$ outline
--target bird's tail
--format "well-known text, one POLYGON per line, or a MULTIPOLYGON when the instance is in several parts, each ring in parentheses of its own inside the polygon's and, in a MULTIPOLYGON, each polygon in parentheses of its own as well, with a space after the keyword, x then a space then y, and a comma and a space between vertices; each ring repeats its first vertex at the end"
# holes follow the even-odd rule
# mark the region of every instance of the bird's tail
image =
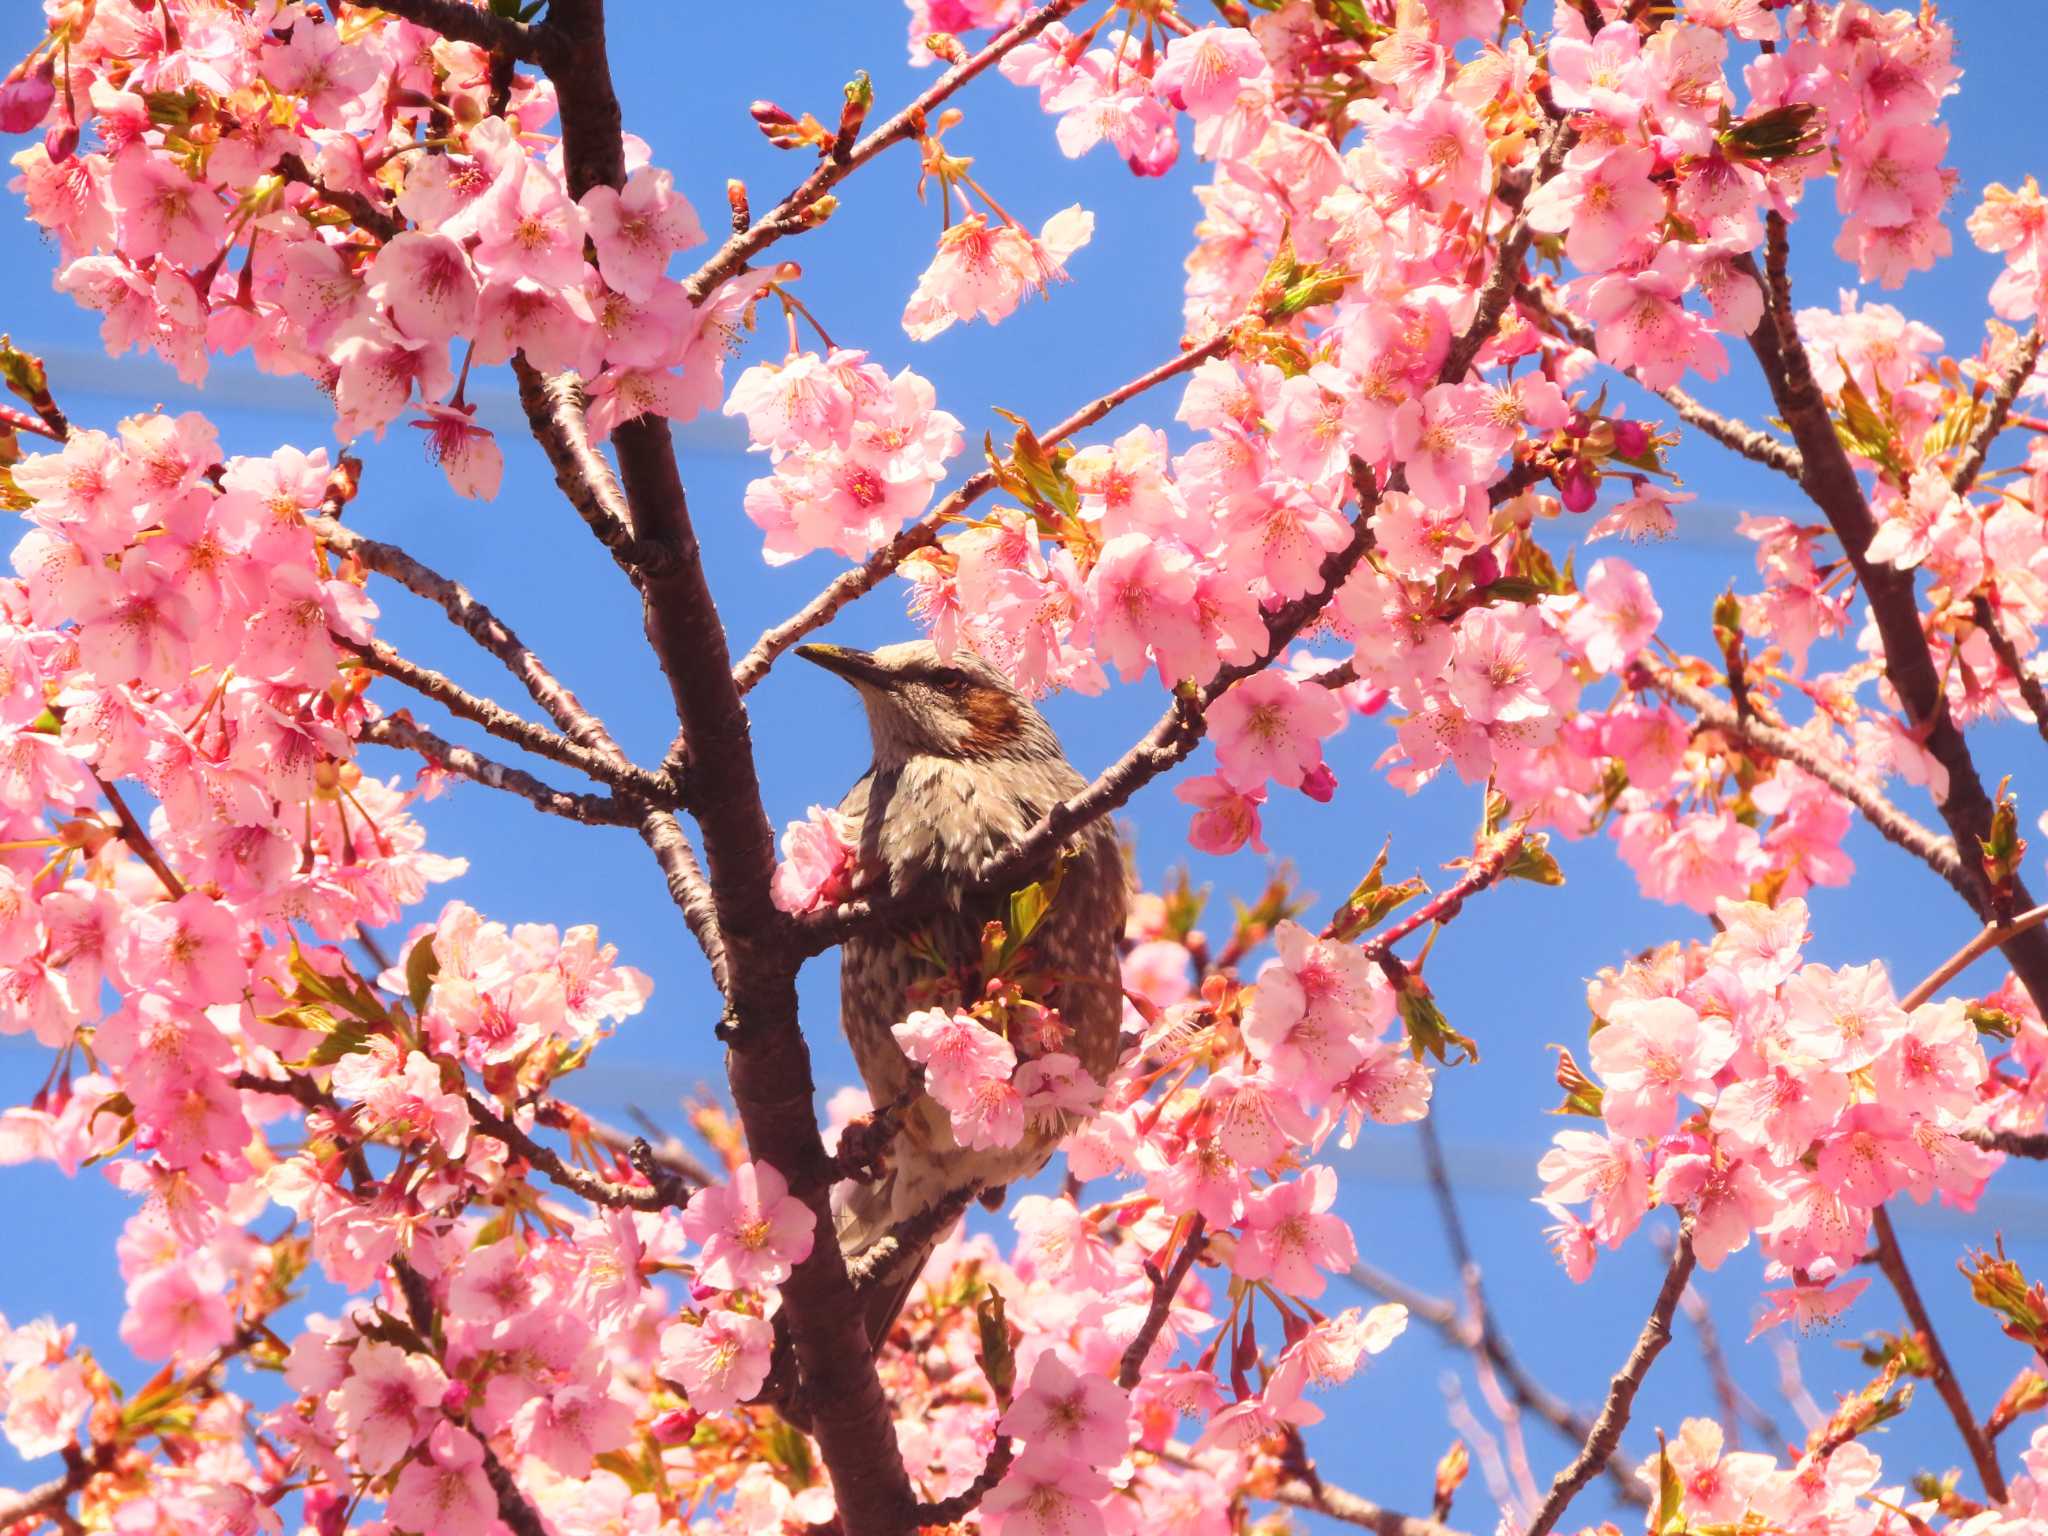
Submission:
POLYGON ((933 1206, 899 1218, 895 1174, 893 1170, 875 1182, 845 1186, 837 1210, 837 1237, 857 1283, 870 1347, 878 1354, 911 1296, 933 1251, 954 1227, 975 1193, 972 1188, 948 1194, 933 1206))

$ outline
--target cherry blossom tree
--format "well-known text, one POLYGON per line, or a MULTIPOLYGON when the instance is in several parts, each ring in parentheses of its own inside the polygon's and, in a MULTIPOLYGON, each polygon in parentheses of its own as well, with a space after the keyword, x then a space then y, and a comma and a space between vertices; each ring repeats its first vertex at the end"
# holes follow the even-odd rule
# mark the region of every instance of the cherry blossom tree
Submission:
POLYGON ((216 354, 322 387, 338 444, 230 456, 199 409, 76 424, 41 359, 0 347, 0 493, 23 522, 0 605, 0 1027, 48 1053, 42 1091, 0 1114, 0 1162, 46 1161, 130 1193, 118 1339, 160 1373, 117 1384, 73 1320, 0 1324, 0 1429, 52 1478, 0 1499, 0 1530, 905 1533, 1247 1532, 1279 1506, 1397 1536, 1553 1531, 1596 1476, 1656 1531, 1988 1536, 2047 1530, 2047 1296, 2000 1248, 1961 1255, 1975 1296, 2015 1344, 2003 1400, 1967 1401, 1892 1228, 1896 1200, 1969 1205, 2009 1160, 2048 1157, 2048 911, 2027 892, 2019 809, 1973 726, 2048 720, 2036 649, 2048 611, 2048 422, 2036 417, 2048 203, 2035 184, 1962 189, 1944 164, 1957 39, 1941 14, 1829 0, 1404 0, 910 0, 909 47, 931 84, 893 108, 859 75, 823 116, 759 102, 753 120, 797 168, 787 196, 701 214, 620 119, 601 0, 45 0, 46 34, 0 85, 21 200, 112 353, 154 352, 202 399, 216 354), (939 652, 974 651, 1026 692, 1105 692, 1156 724, 971 878, 1009 914, 894 1030, 964 1147, 1001 1146, 1064 1116, 1063 1174, 943 1242, 878 1355, 861 1327, 864 1272, 833 1241, 834 1185, 870 1177, 892 1107, 818 1100, 797 971, 851 935, 919 921, 915 901, 867 885, 844 818, 819 805, 777 835, 763 802, 746 701, 799 642, 894 579, 939 652), (1528 1178, 1573 1281, 1622 1244, 1662 1245, 1666 1275, 1590 1416, 1529 1375, 1484 1310, 1408 1289, 1333 1209, 1344 1147, 1425 1118, 1487 1033, 1442 1011, 1424 973, 1480 956, 1490 886, 1562 880, 1551 842, 1606 837, 1678 937, 1587 980, 1591 1038, 1556 1065, 1566 1127, 1528 1178), (971 444, 968 407, 886 353, 1059 296, 1095 221, 1049 188, 987 189, 959 131, 978 91, 1034 91, 1059 149, 1158 176, 1186 152, 1205 167, 1175 354, 1068 415, 971 444), (1170 787, 1197 857, 1259 847, 1270 796, 1340 794, 1324 743, 1347 727, 1376 733, 1399 789, 1472 799, 1478 832, 1436 891, 1361 839, 1356 889, 1320 913, 1281 875, 1212 943, 1191 885, 1139 893, 1125 938, 1123 1049, 1107 1082, 1069 1053, 1034 936, 1074 832, 1170 787), (573 1073, 646 1006, 650 982, 589 926, 510 925, 433 892, 460 864, 432 850, 430 798, 459 778, 572 822, 637 830, 722 996, 730 1107, 699 1115, 703 1155, 610 1130, 572 1103, 573 1073), (413 427, 458 497, 497 497, 506 461, 470 393, 506 369, 558 489, 638 596, 677 732, 662 762, 641 763, 468 586, 411 554, 347 444, 413 427), (1863 1387, 1771 1451, 1741 1450, 1734 1392, 1624 1453, 1634 1402, 1701 1270, 1751 1264, 1770 1324, 1903 1310, 1863 1387), (1398 1514, 1317 1445, 1318 1401, 1423 1324, 1472 1353, 1527 1481, 1520 1414, 1557 1432, 1555 1480, 1481 1508, 1465 1436, 1436 1470, 1434 1508, 1398 1514), (1713 604, 1709 656, 1672 649, 1650 580, 1606 542, 1683 525, 1678 449, 1739 455, 1785 480, 1811 517, 1745 519, 1758 586, 1713 604), (900 280, 904 337, 824 338, 790 259, 876 160, 914 157, 944 222, 928 267, 900 280), (1844 883, 1859 817, 1942 884, 1965 946, 1927 979, 1808 961, 1808 890, 1844 883), (1950 255, 1949 207, 2002 263, 1982 338, 1962 353, 1886 302, 1794 294, 1788 256, 1801 210, 1833 195, 1843 281, 1889 289, 1950 255), (765 561, 834 568, 812 599, 741 651, 731 644, 692 519, 748 520, 765 561), (531 702, 508 706, 380 639, 380 602, 400 589, 435 605, 531 702), (669 424, 718 410, 742 423, 761 467, 739 506, 692 509, 669 424), (1687 392, 1731 372, 1760 381, 1773 415, 1752 426, 1687 392), (1973 1465, 1947 1477, 1900 1434, 1945 1409, 1973 1465), (415 695, 495 738, 488 755, 418 724, 415 695), (365 743, 418 759, 407 780, 364 771, 365 743), (1998 985, 1959 995, 1957 977, 1995 950, 1998 985), (1176 425, 1096 431, 1127 404, 1176 425))

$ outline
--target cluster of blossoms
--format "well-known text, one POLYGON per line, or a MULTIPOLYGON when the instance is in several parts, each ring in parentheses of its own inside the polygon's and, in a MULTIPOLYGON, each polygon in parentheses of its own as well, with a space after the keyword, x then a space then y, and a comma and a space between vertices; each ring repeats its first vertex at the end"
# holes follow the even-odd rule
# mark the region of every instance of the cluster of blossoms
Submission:
POLYGON ((892 379, 862 353, 835 349, 827 358, 809 352, 747 369, 735 383, 723 410, 746 418, 753 447, 771 454, 775 472, 750 483, 745 496, 745 513, 765 533, 764 554, 770 564, 783 564, 820 548, 860 560, 888 544, 906 522, 924 513, 949 461, 964 446, 960 422, 936 406, 931 383, 905 368, 892 379))
POLYGON ((381 434, 413 404, 452 486, 466 497, 496 494, 502 454, 465 399, 469 367, 523 359, 542 372, 575 371, 588 381, 593 435, 649 412, 685 419, 719 400, 723 357, 736 316, 760 283, 739 278, 699 303, 664 272, 671 255, 704 239, 694 212, 636 138, 626 141, 626 185, 569 193, 560 149, 543 136, 556 111, 551 84, 519 74, 505 100, 494 99, 488 54, 405 21, 363 27, 336 21, 319 5, 206 6, 187 18, 117 0, 110 4, 50 6, 63 80, 43 99, 49 127, 42 142, 15 155, 16 189, 62 253, 56 287, 99 314, 108 350, 153 349, 196 385, 213 355, 247 354, 267 373, 309 377, 333 397, 341 439, 381 434), (458 372, 449 349, 469 345, 458 372))
MULTIPOLYGON (((1559 564, 1542 537, 1668 532, 1682 505, 1661 435, 1589 382, 1603 363, 1655 393, 1721 374, 1779 299, 1752 258, 1832 173, 1846 261, 1885 287, 1943 256, 1951 34, 1931 13, 1757 0, 1564 6, 1547 42, 1502 0, 1328 6, 1285 0, 1203 27, 1154 0, 1039 27, 999 59, 1076 156, 1106 141, 1142 176, 1175 162, 1182 115, 1210 174, 1187 273, 1178 452, 1150 425, 1075 445, 1022 430, 988 477, 1012 503, 949 517, 901 572, 941 653, 971 646, 1030 692, 1156 679, 1202 717, 1214 764, 1179 786, 1198 850, 1257 849, 1272 788, 1334 796, 1326 745, 1358 715, 1388 723, 1382 770, 1411 793, 1450 769, 1489 797, 1466 880, 1371 941, 1366 931, 1422 891, 1370 878, 1320 931, 1280 884, 1213 953, 1188 890, 1140 898, 1124 939, 1125 1052, 1101 1078, 1082 1069, 1019 919, 986 935, 978 984, 919 999, 894 1034, 964 1149, 1068 1127, 1064 1185, 939 1248, 882 1352, 892 1433, 919 1498, 964 1501, 987 1536, 1097 1536, 1146 1524, 1229 1536, 1302 1471, 1315 1400, 1401 1336, 1406 1310, 1317 1308, 1357 1256, 1331 1149, 1424 1117, 1455 1035, 1394 945, 1497 877, 1555 878, 1543 839, 1608 831, 1646 892, 1720 924, 1595 981, 1589 1075, 1566 1063, 1567 1107, 1603 1128, 1562 1133, 1540 1170, 1572 1277, 1665 1205, 1709 1268, 1758 1238, 1779 1319, 1839 1313, 1884 1201, 1974 1199, 1999 1160, 1982 1142, 2048 1117, 2048 1026, 2021 986, 1905 1007, 1881 967, 1806 964, 1807 890, 1846 881, 1852 805, 1893 777, 1947 800, 1951 775, 1884 675, 1881 625, 1854 634, 1862 661, 1809 676, 1809 651, 1851 633, 1851 584, 1814 527, 1747 518, 1764 589, 1716 607, 1720 665, 1660 659, 1658 598, 1625 559, 1559 564), (1799 695, 1813 717, 1768 751, 1740 729, 1799 695), (1738 695, 1729 726, 1686 704, 1708 680, 1738 695)), ((0 591, 0 1026, 55 1053, 45 1089, 0 1116, 0 1160, 96 1166, 139 1203, 118 1244, 123 1344, 167 1373, 125 1398, 68 1327, 0 1325, 0 1429, 24 1457, 68 1453, 96 1529, 277 1532, 288 1492, 315 1533, 343 1529, 366 1499, 395 1530, 476 1536, 521 1497, 560 1532, 734 1536, 826 1525, 839 1495, 773 1397, 786 1286, 829 1235, 819 1170, 771 1167, 707 1110, 724 1169, 682 1194, 554 1094, 650 990, 594 932, 416 910, 462 864, 429 852, 413 809, 448 777, 437 765, 411 791, 363 773, 358 743, 393 720, 365 696, 383 650, 357 537, 336 525, 356 471, 323 450, 229 457, 200 415, 136 415, 108 434, 64 423, 35 362, 7 347, 3 496, 28 522, 0 591), (398 963, 360 974, 342 944, 405 923, 398 963), (261 1406, 225 1386, 223 1367, 246 1354, 286 1388, 261 1406), (326 1314, 305 1311, 308 1274, 341 1294, 326 1314)), ((820 550, 866 561, 927 512, 964 435, 925 379, 835 348, 722 374, 750 306, 787 279, 742 257, 683 282, 666 269, 704 234, 670 176, 628 135, 618 185, 577 186, 547 81, 396 15, 305 0, 46 0, 50 36, 0 90, 28 212, 59 250, 58 289, 100 314, 108 349, 152 348, 196 385, 216 352, 322 385, 345 442, 414 412, 457 493, 494 496, 503 460, 466 399, 470 367, 505 365, 600 444, 628 421, 724 406, 771 461, 745 500, 774 565, 820 550)), ((1931 576, 1926 645, 1953 720, 2029 713, 2023 663, 2048 612, 2048 450, 1991 492, 1962 463, 1995 381, 2036 354, 2001 326, 1960 366, 1932 331, 1857 295, 1795 316, 1834 433, 1870 484, 1868 568, 1931 576)), ((1954 1509, 1888 1489, 1856 1435, 1892 1403, 1878 1390, 1783 1468, 1688 1425, 1655 1464, 1661 1523, 1892 1536, 1954 1509)), ((1093 235, 1077 206, 1026 232, 940 147, 948 113, 910 126, 946 199, 946 231, 902 318, 911 339, 1010 315, 1093 235)), ((1988 191, 1969 232, 2006 261, 1991 304, 2013 322, 2041 313, 2048 204, 2032 184, 1988 191)), ((858 891, 846 822, 820 807, 787 831, 771 899, 796 921, 858 891)), ((1025 0, 912 0, 915 54, 966 57, 955 33, 1019 21, 1025 0)), ((2044 1430, 1970 1536, 2033 1531, 2047 1515, 2044 1430)), ((2011 835, 1984 848, 1994 898, 2019 858, 2011 835)), ((829 216, 821 197, 768 227, 790 232, 829 216)))
POLYGON ((1688 1214, 1700 1263, 1711 1269, 1758 1238, 1770 1280, 1786 1283, 1760 1325, 1832 1318, 1870 1283, 1849 1275, 1866 1253, 1872 1212, 1897 1195, 1971 1205, 2000 1160, 1975 1138, 2039 1121, 2037 1072, 2048 1034, 2030 1000, 2011 986, 1986 1006, 1952 997, 1904 1008, 1880 963, 1835 969, 1801 960, 1808 916, 1805 902, 1789 897, 1774 907, 1722 900, 1717 913, 1719 931, 1709 944, 1669 945, 1593 982, 1587 995, 1595 1018, 1586 1077, 1567 1056, 1559 1076, 1572 1090, 1567 1110, 1599 1118, 1602 1131, 1563 1130, 1540 1167, 1560 1258, 1576 1279, 1590 1273, 1598 1247, 1618 1246, 1656 1205, 1688 1214), (2010 1040, 2009 1054, 1998 1063, 1987 1056, 1985 1030, 2010 1040))

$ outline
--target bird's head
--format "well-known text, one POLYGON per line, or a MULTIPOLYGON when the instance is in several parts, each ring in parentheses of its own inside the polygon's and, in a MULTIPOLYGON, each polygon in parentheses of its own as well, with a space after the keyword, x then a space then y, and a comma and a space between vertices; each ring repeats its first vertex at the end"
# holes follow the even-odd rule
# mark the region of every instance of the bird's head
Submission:
POLYGON ((972 761, 1003 759, 1063 759, 1062 749, 1046 720, 991 665, 964 649, 943 661, 929 641, 919 640, 885 646, 869 652, 828 644, 805 644, 795 653, 847 680, 859 693, 867 711, 877 767, 889 768, 921 755, 972 761))

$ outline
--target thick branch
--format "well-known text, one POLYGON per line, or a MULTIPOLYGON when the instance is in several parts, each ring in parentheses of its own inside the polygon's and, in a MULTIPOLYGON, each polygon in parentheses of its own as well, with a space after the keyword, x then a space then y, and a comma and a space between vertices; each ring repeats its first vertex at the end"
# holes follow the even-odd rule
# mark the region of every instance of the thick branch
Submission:
MULTIPOLYGON (((860 566, 839 575, 796 614, 762 634, 735 669, 734 676, 741 693, 748 691, 765 676, 777 658, 812 632, 829 622, 840 610, 875 587, 917 551, 935 544, 943 527, 996 486, 994 472, 985 468, 966 480, 917 523, 908 528, 860 566)), ((1156 386, 1229 351, 1234 337, 1226 331, 1180 354, 1081 407, 1039 439, 1049 448, 1098 422, 1116 408, 1156 386)))
POLYGON ((1702 722, 1734 740, 1799 767, 1851 803, 1882 836, 1918 858, 1973 904, 1975 897, 1953 840, 1938 834, 1899 809, 1872 786, 1821 754, 1815 745, 1786 727, 1770 724, 1754 715, 1742 715, 1730 704, 1672 672, 1655 670, 1647 672, 1655 687, 1690 710, 1702 722))
POLYGON ((1992 445, 2005 426, 2019 392, 2034 371, 2043 350, 2044 334, 2038 323, 2019 344, 2017 351, 1988 400, 1986 417, 1979 426, 1951 479, 1951 485, 1958 496, 1965 496, 1974 488, 1992 445))
POLYGON ((970 58, 950 69, 914 101, 850 146, 841 145, 823 159, 790 194, 745 230, 735 233, 683 283, 693 303, 701 304, 720 284, 778 239, 820 224, 826 211, 816 207, 820 199, 842 179, 896 143, 923 134, 930 113, 1013 50, 1079 7, 1083 0, 1050 0, 999 34, 970 58))
MULTIPOLYGON (((844 1530, 866 1536, 901 1536, 910 1529, 915 1501, 834 1227, 828 1196, 832 1177, 817 1123, 810 1055, 798 1023, 795 972, 800 960, 788 922, 769 899, 776 849, 761 797, 746 711, 733 675, 725 633, 705 575, 665 419, 643 417, 620 426, 614 437, 631 535, 672 552, 673 566, 641 576, 645 632, 669 684, 682 736, 692 811, 702 831, 712 907, 723 946, 728 1078, 751 1156, 780 1170, 813 1213, 818 1240, 781 1288, 811 1426, 832 1477, 844 1530)), ((552 0, 549 26, 559 30, 568 58, 554 74, 559 92, 565 165, 571 196, 625 179, 620 114, 607 58, 602 0, 552 0)), ((674 889, 679 850, 672 841, 665 866, 674 889)), ((652 845, 665 830, 652 819, 642 830, 652 845)))
POLYGON ((1524 1536, 1548 1536, 1575 1496, 1618 1448, 1636 1396, 1651 1365, 1672 1338, 1671 1320, 1696 1264, 1690 1222, 1682 1226, 1675 1252, 1646 1323, 1621 1371, 1614 1378, 1602 1408, 1580 1453, 1558 1476, 1524 1536))
POLYGON ((1934 1382, 1969 1451, 1987 1495, 1995 1503, 2004 1503, 2009 1493, 1994 1450, 1972 1412, 1903 1257, 1887 1212, 1881 1204, 1872 1212, 1878 1266, 1896 1292, 1907 1315, 1921 1340, 1934 1382))
POLYGON ((530 774, 456 745, 421 727, 402 714, 368 722, 359 739, 396 749, 414 751, 431 763, 483 785, 519 796, 546 813, 590 825, 637 826, 646 813, 640 807, 608 797, 562 792, 530 774))
MULTIPOLYGON (((1939 807, 1959 850, 1973 850, 1990 829, 1993 809, 1966 741, 1952 718, 1943 681, 1923 629, 1913 573, 1870 562, 1866 553, 1877 528, 1815 377, 1793 314, 1788 271, 1787 225, 1774 211, 1767 218, 1766 318, 1750 339, 1780 415, 1789 426, 1802 456, 1802 486, 1828 519, 1856 571, 1881 637, 1886 674, 1915 734, 1924 733, 1927 749, 1948 773, 1948 794, 1939 807)), ((2037 1006, 2048 1007, 2048 931, 2035 928, 2006 945, 2006 957, 2037 1006)), ((1974 910, 1988 923, 2001 915, 1979 867, 1966 855, 1962 871, 1974 910)), ((2011 899, 2017 907, 2033 906, 2032 897, 2015 878, 2011 899)))

